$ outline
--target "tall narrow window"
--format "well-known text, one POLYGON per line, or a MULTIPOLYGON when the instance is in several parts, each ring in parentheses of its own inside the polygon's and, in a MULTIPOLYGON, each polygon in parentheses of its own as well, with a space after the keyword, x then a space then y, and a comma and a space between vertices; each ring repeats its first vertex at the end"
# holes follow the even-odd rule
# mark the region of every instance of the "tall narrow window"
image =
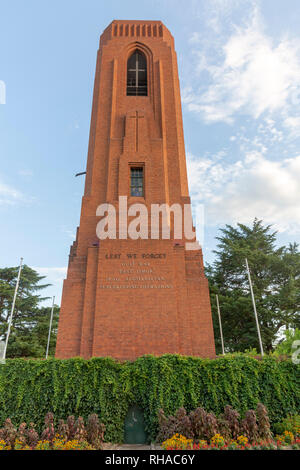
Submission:
POLYGON ((127 95, 132 96, 147 96, 147 63, 145 55, 141 51, 136 50, 129 58, 127 64, 127 95))
POLYGON ((130 195, 136 197, 143 197, 144 195, 144 168, 142 167, 131 167, 130 170, 130 195))

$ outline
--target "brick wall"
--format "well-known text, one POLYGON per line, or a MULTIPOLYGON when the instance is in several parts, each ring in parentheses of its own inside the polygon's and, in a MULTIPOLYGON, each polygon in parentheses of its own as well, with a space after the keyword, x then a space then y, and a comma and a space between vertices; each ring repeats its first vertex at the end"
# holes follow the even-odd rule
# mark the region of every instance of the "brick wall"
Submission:
POLYGON ((189 202, 180 94, 176 54, 172 35, 162 23, 157 21, 113 21, 101 36, 96 69, 85 189, 76 240, 71 249, 67 278, 64 283, 56 353, 59 358, 78 356, 112 356, 119 359, 133 359, 143 354, 178 353, 213 357, 215 353, 208 285, 204 273, 201 248, 195 251, 185 251, 184 238, 178 244, 173 240, 97 240, 96 227, 99 219, 96 215, 97 205, 107 202, 118 208, 118 196, 129 196, 128 203, 141 202, 150 210, 153 203, 184 204, 189 202), (137 48, 145 55, 147 62, 148 96, 126 96, 127 60, 137 48), (129 191, 130 165, 143 165, 145 176, 145 194, 143 198, 131 198, 129 191))

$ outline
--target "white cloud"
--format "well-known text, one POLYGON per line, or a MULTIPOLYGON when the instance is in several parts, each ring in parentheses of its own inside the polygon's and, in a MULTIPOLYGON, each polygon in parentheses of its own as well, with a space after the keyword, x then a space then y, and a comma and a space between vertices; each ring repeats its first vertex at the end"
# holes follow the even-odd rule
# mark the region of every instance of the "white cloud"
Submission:
POLYGON ((294 233, 300 233, 300 155, 294 158, 285 159, 281 161, 270 161, 261 152, 253 151, 246 154, 244 161, 240 160, 234 163, 227 163, 214 157, 198 159, 189 153, 188 158, 188 169, 192 200, 196 204, 202 203, 205 207, 206 221, 208 225, 214 225, 239 222, 249 223, 256 217, 267 223, 271 223, 278 231, 294 233))
POLYGON ((36 270, 38 272, 42 275, 47 277, 46 281, 51 283, 54 282, 62 282, 66 276, 67 271, 67 267, 33 267, 32 269, 36 270))
POLYGON ((182 100, 188 110, 194 112, 206 123, 228 123, 231 127, 219 125, 210 129, 208 141, 210 148, 200 159, 188 154, 188 172, 193 205, 205 207, 206 225, 215 226, 240 222, 251 223, 256 216, 280 231, 300 235, 300 154, 296 139, 300 137, 300 37, 277 33, 273 37, 269 34, 274 25, 268 17, 270 29, 266 29, 259 10, 260 2, 255 0, 209 0, 204 12, 205 27, 193 30, 189 42, 190 52, 183 65, 184 86, 182 100), (221 143, 224 153, 212 154, 221 143), (213 130, 221 133, 215 140, 213 130))
POLYGON ((19 202, 24 201, 24 197, 22 193, 16 189, 11 186, 4 183, 0 181, 0 206, 11 205, 17 204, 19 202))
POLYGON ((215 51, 215 54, 200 48, 196 49, 196 33, 192 34, 197 60, 195 71, 208 73, 210 80, 206 89, 197 89, 194 85, 187 88, 183 94, 183 99, 189 110, 199 113, 206 122, 222 121, 231 123, 237 114, 246 114, 256 119, 264 113, 284 112, 288 116, 291 108, 300 103, 300 39, 292 40, 287 37, 275 40, 266 35, 262 26, 257 8, 253 8, 251 22, 243 27, 236 27, 234 31, 229 37, 225 38, 220 51, 215 51))
POLYGON ((284 121, 284 125, 288 130, 289 131, 291 136, 294 137, 300 137, 300 116, 288 116, 284 121))

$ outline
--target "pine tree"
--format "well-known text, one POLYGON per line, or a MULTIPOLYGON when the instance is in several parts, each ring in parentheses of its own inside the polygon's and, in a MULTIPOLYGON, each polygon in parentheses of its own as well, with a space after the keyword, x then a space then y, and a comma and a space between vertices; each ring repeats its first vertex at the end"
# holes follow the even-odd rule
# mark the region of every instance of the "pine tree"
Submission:
POLYGON ((282 328, 296 327, 299 323, 300 301, 299 291, 300 281, 300 253, 296 244, 285 247, 276 248, 276 232, 271 231, 271 225, 264 226, 262 221, 255 219, 251 227, 241 224, 236 227, 228 225, 221 230, 221 236, 217 238, 218 242, 215 262, 206 269, 210 284, 217 349, 219 349, 219 329, 215 304, 215 294, 219 295, 225 346, 228 351, 241 351, 254 348, 259 349, 257 332, 249 288, 249 284, 244 260, 248 258, 263 344, 266 351, 272 351, 276 339, 282 328))
MULTIPOLYGON (((47 342, 51 308, 47 307, 40 307, 40 303, 48 299, 39 295, 40 292, 51 284, 39 284, 45 278, 26 265, 24 265, 22 270, 18 292, 16 300, 10 337, 7 350, 7 357, 44 357, 46 349, 47 342)), ((18 267, 0 269, 0 340, 5 341, 18 272, 18 267)), ((55 346, 55 331, 57 327, 59 308, 55 305, 53 323, 53 333, 50 345, 50 354, 53 353, 55 346)))

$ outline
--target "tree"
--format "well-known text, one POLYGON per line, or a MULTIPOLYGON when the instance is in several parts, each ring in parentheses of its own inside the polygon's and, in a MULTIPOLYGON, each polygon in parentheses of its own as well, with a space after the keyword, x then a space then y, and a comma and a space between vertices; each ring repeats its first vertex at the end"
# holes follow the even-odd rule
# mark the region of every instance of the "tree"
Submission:
MULTIPOLYGON (((7 357, 43 357, 45 354, 48 335, 51 308, 47 307, 39 307, 40 303, 48 299, 47 297, 40 297, 39 292, 51 284, 39 284, 45 277, 38 274, 37 272, 26 265, 24 265, 22 270, 11 330, 7 351, 7 357)), ((0 339, 5 340, 6 336, 18 271, 18 267, 0 269, 0 339)), ((53 323, 53 329, 54 333, 50 345, 50 355, 53 351, 55 346, 55 331, 57 327, 59 308, 55 305, 53 323)))
POLYGON ((296 327, 299 323, 300 299, 299 291, 300 283, 300 253, 296 244, 285 247, 276 248, 276 232, 271 232, 271 225, 263 226, 262 221, 255 219, 251 227, 238 223, 236 228, 227 224, 221 231, 221 236, 216 238, 219 242, 215 251, 216 259, 212 266, 208 267, 206 271, 210 284, 217 349, 219 351, 219 330, 215 304, 215 294, 219 295, 225 346, 228 351, 243 351, 250 348, 259 348, 255 321, 249 289, 249 285, 244 259, 248 258, 263 344, 266 351, 271 351, 275 341, 282 328, 296 327))

